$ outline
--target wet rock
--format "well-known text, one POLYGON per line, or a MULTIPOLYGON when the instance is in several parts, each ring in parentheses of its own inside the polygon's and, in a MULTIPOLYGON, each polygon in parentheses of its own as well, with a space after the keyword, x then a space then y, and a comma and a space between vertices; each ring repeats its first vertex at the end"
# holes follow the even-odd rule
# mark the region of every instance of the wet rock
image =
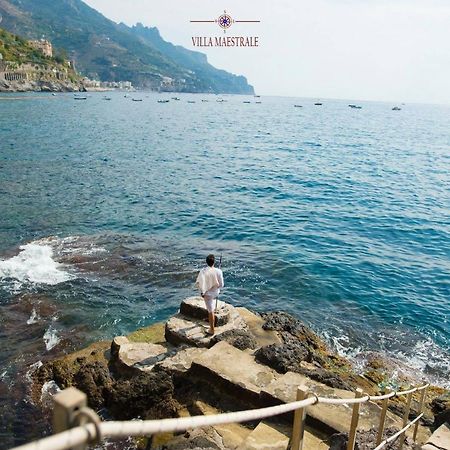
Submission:
POLYGON ((173 398, 174 387, 171 379, 169 375, 163 371, 156 371, 158 372, 143 373, 128 380, 118 380, 113 386, 109 393, 106 404, 113 416, 120 420, 128 420, 139 417, 149 419, 157 419, 163 417, 173 417, 177 409, 177 405, 173 398))
POLYGON ((433 425, 434 429, 438 429, 442 425, 446 423, 446 424, 450 425, 450 408, 448 409, 443 411, 435 416, 434 424, 433 425))
POLYGON ((326 350, 326 345, 322 340, 299 320, 287 313, 283 312, 271 312, 263 315, 265 322, 262 329, 282 332, 286 332, 296 337, 313 349, 319 349, 326 350))
POLYGON ((283 344, 278 345, 274 344, 260 348, 255 354, 256 360, 271 367, 280 373, 285 373, 289 371, 297 372, 299 370, 301 361, 306 361, 310 360, 310 353, 307 347, 305 347, 302 343, 291 338, 286 340, 283 344))
POLYGON ((229 330, 215 336, 211 339, 210 343, 210 347, 221 341, 226 341, 231 345, 241 350, 250 349, 254 349, 257 347, 257 343, 255 339, 250 332, 244 330, 240 330, 229 330))
MULTIPOLYGON (((376 446, 377 430, 372 429, 368 431, 358 431, 356 437, 355 450, 373 450, 376 446)), ((338 433, 340 434, 335 434, 330 437, 328 442, 330 446, 328 450, 347 450, 348 437, 348 433, 338 433)), ((406 450, 412 450, 416 448, 413 441, 408 438, 407 437, 402 448, 406 450)), ((383 436, 383 440, 395 434, 399 430, 393 427, 391 427, 386 429, 383 436)), ((394 449, 398 448, 398 440, 393 441, 395 442, 386 445, 383 449, 394 449)))

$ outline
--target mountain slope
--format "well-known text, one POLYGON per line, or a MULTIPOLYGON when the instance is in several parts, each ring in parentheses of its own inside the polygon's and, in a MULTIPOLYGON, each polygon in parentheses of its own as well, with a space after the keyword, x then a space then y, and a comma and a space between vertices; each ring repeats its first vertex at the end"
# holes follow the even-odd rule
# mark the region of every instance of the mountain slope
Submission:
POLYGON ((58 48, 67 50, 69 58, 75 60, 78 70, 89 77, 109 81, 129 80, 139 87, 160 88, 162 77, 170 77, 175 81, 170 89, 194 92, 253 93, 253 88, 249 86, 246 79, 214 68, 207 63, 204 55, 205 64, 198 65, 193 69, 185 52, 189 51, 163 41, 161 37, 151 39, 122 24, 116 24, 80 0, 0 0, 0 13, 3 17, 2 27, 11 32, 32 39, 44 37, 48 39, 58 48), (179 50, 173 52, 172 47, 179 50))

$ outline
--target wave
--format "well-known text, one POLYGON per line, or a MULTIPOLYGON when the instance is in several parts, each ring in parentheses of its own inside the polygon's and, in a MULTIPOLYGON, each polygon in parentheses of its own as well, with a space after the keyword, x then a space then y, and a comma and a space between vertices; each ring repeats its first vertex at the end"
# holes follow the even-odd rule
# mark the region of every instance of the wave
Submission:
POLYGON ((34 324, 38 322, 40 318, 38 314, 37 313, 35 308, 33 308, 30 318, 26 321, 27 325, 29 325, 34 324))
POLYGON ((58 337, 56 329, 54 329, 50 324, 50 326, 46 331, 43 337, 46 346, 46 350, 49 351, 55 347, 60 342, 60 338, 58 337))
POLYGON ((75 278, 75 276, 65 271, 62 265, 54 260, 52 247, 48 245, 41 245, 37 243, 30 243, 25 245, 20 246, 20 253, 17 255, 5 260, 0 260, 0 280, 10 279, 14 280, 12 286, 14 290, 18 289, 25 283, 29 283, 53 285, 59 284, 75 278))

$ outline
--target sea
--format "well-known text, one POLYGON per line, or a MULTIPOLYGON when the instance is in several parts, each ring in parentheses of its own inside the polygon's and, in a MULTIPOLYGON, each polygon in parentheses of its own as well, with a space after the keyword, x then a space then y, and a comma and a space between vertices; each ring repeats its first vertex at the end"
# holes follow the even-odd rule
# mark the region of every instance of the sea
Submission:
POLYGON ((354 109, 344 100, 193 94, 174 94, 108 92, 86 94, 87 99, 75 101, 73 94, 1 94, 0 99, 0 444, 1 450, 39 437, 49 426, 29 397, 31 373, 47 359, 159 322, 176 312, 182 299, 196 294, 194 280, 208 253, 221 257, 225 284, 222 300, 260 312, 285 311, 296 316, 326 340, 330 347, 353 360, 356 368, 370 351, 396 358, 433 383, 450 389, 450 106, 359 101, 354 109))

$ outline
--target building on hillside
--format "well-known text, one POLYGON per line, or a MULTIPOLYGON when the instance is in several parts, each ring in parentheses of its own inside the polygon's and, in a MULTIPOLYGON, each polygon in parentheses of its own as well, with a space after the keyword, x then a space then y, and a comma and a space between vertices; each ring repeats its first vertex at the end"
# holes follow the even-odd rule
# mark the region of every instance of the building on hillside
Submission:
POLYGON ((52 57, 53 55, 53 51, 52 44, 47 40, 42 39, 40 40, 32 40, 28 41, 29 45, 36 49, 41 51, 46 57, 52 57))
POLYGON ((12 62, 0 61, 0 81, 12 82, 19 81, 17 82, 38 81, 67 81, 69 74, 66 68, 61 69, 54 67, 53 68, 29 63, 19 64, 12 62))

